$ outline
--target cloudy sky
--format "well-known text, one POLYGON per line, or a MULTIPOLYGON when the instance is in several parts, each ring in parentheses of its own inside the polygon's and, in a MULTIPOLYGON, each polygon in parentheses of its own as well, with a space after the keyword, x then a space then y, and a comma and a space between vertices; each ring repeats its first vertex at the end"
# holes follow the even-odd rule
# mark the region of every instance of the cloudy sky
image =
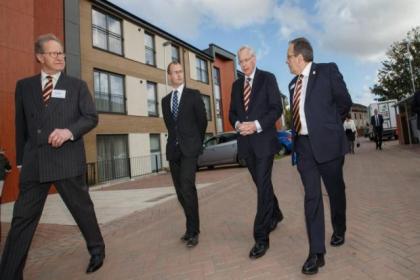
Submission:
POLYGON ((420 25, 420 0, 414 0, 302 0, 151 0, 147 1, 125 0, 112 0, 112 2, 124 9, 173 34, 183 40, 201 49, 206 49, 211 42, 234 53, 243 44, 251 45, 257 51, 257 67, 272 72, 276 75, 281 91, 288 96, 287 86, 292 77, 285 62, 288 40, 302 36, 306 37, 313 43, 315 62, 336 62, 341 70, 354 102, 367 105, 375 98, 368 90, 376 82, 376 74, 388 48, 393 42, 403 39, 408 31, 414 27, 420 25))

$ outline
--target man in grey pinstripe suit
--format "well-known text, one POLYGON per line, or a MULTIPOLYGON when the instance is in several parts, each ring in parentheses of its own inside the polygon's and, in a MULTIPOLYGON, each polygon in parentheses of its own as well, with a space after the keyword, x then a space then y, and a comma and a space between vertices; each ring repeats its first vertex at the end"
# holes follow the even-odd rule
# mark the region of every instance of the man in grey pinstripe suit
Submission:
POLYGON ((63 200, 70 211, 85 238, 91 257, 86 273, 90 273, 98 269, 102 266, 105 255, 105 245, 97 221, 94 209, 85 180, 85 173, 86 163, 83 136, 97 125, 98 119, 97 113, 86 83, 78 79, 67 76, 62 72, 65 67, 65 63, 62 43, 53 34, 46 34, 39 37, 35 44, 35 51, 36 57, 41 66, 41 74, 18 81, 16 87, 16 153, 17 164, 21 171, 20 176, 20 192, 14 207, 12 222, 1 260, 0 269, 0 279, 23 279, 23 270, 30 245, 39 220, 51 185, 54 184, 63 200))

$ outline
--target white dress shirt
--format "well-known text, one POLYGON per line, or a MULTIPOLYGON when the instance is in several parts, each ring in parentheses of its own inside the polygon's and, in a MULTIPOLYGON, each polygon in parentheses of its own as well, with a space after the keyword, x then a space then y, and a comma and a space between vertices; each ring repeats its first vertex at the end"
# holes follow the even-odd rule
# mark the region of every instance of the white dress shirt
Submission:
POLYGON ((46 73, 43 71, 41 71, 41 78, 42 88, 43 90, 45 86, 48 81, 47 76, 51 76, 52 77, 53 89, 54 89, 56 85, 61 74, 61 72, 57 72, 56 74, 50 75, 46 73))
MULTIPOLYGON (((254 68, 254 69, 250 76, 245 76, 244 82, 244 86, 245 88, 246 81, 250 78, 249 83, 251 87, 251 92, 252 90, 252 88, 255 74, 256 70, 256 68, 254 68)), ((257 134, 258 133, 262 132, 262 129, 260 124, 258 120, 255 120, 254 122, 256 126, 257 130, 257 134)), ((238 130, 237 127, 237 126, 239 123, 239 121, 238 120, 235 124, 235 129, 238 130)))
POLYGON ((302 89, 300 97, 299 110, 300 119, 301 125, 300 135, 308 135, 308 131, 306 118, 304 108, 306 98, 306 94, 307 86, 309 78, 312 62, 309 62, 305 67, 301 74, 303 75, 302 85, 302 89))

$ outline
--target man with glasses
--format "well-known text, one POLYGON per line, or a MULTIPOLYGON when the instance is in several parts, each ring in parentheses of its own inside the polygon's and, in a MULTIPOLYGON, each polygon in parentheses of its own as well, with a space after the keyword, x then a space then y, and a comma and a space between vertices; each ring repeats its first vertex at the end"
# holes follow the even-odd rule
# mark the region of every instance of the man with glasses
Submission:
POLYGON ((91 257, 86 273, 90 273, 98 269, 102 266, 105 255, 105 247, 85 180, 86 164, 83 136, 97 125, 98 119, 97 113, 90 93, 85 82, 62 73, 65 67, 65 63, 62 43, 53 34, 47 34, 39 37, 35 43, 35 52, 37 61, 41 64, 41 74, 17 81, 15 102, 16 110, 16 162, 20 172, 20 190, 18 198, 14 205, 13 218, 1 260, 0 269, 0 279, 22 279, 24 267, 30 245, 44 206, 51 185, 53 184, 71 213, 85 238, 91 257))
POLYGON ((323 181, 329 197, 333 233, 330 242, 331 246, 341 246, 345 243, 346 221, 346 207, 345 184, 343 177, 344 156, 349 150, 343 127, 343 123, 352 106, 352 101, 343 78, 335 63, 314 63, 312 46, 306 38, 297 38, 289 42, 286 62, 291 73, 295 75, 289 85, 290 100, 292 115, 293 154, 293 164, 297 163, 297 168, 303 184, 305 193, 304 202, 305 219, 309 244, 309 254, 302 268, 302 274, 314 274, 318 272, 318 268, 325 265, 324 254, 326 253, 323 199, 321 188, 321 179, 323 181))

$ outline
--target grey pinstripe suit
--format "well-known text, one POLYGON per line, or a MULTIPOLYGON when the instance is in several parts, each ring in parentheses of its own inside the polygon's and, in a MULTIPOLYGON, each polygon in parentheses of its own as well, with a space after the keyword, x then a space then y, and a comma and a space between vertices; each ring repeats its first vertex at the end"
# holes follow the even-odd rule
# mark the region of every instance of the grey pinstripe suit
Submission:
POLYGON ((38 75, 18 81, 16 87, 16 137, 17 165, 22 165, 20 177, 20 193, 14 207, 12 224, 6 242, 1 261, 0 272, 0 279, 22 279, 26 257, 37 225, 41 216, 45 201, 51 184, 55 185, 60 195, 76 221, 87 243, 88 250, 92 254, 99 254, 104 253, 104 244, 85 180, 85 172, 86 164, 83 135, 95 127, 98 121, 97 113, 86 83, 78 79, 67 76, 62 73, 54 89, 66 90, 65 98, 51 98, 47 107, 42 102, 41 76, 38 75), (73 133, 73 140, 66 141, 60 148, 55 148, 48 144, 48 137, 55 128, 67 128, 73 133))

